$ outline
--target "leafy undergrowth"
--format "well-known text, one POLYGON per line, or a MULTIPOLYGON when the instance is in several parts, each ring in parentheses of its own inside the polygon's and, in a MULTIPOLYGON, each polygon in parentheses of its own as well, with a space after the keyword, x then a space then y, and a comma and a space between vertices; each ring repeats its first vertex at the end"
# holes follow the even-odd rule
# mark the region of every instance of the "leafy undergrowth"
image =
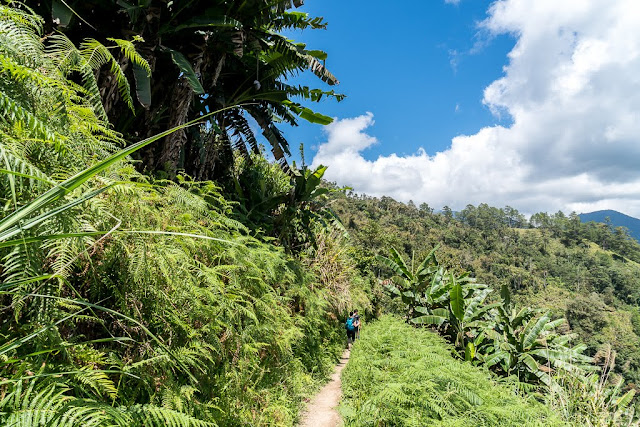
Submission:
MULTIPOLYGON (((355 272, 342 231, 314 221, 314 213, 321 212, 323 191, 316 191, 323 169, 296 171, 296 181, 277 168, 265 167, 266 179, 282 184, 277 191, 262 187, 265 202, 277 193, 270 209, 261 212, 286 225, 271 234, 236 211, 251 212, 241 201, 229 202, 214 181, 196 182, 186 175, 177 175, 174 181, 160 180, 137 172, 127 155, 158 139, 158 135, 120 149, 125 142, 106 119, 96 76, 109 61, 124 95, 131 97, 123 71, 108 47, 90 38, 77 45, 60 34, 45 36, 44 20, 16 2, 0 3, 0 155, 3 169, 0 184, 0 426, 55 426, 179 426, 293 426, 304 398, 327 376, 344 347, 341 321, 348 306, 368 307, 367 282, 355 272), (281 193, 299 195, 283 200, 281 193)), ((128 52, 125 57, 146 65, 128 40, 109 39, 128 52)))
POLYGON ((519 396, 507 385, 496 382, 488 371, 456 359, 452 355, 452 349, 441 337, 423 329, 416 329, 406 324, 399 317, 385 316, 368 327, 362 334, 362 339, 354 345, 349 363, 342 373, 343 399, 340 409, 346 426, 422 426, 426 425, 453 426, 545 426, 564 425, 557 415, 539 402, 519 396))

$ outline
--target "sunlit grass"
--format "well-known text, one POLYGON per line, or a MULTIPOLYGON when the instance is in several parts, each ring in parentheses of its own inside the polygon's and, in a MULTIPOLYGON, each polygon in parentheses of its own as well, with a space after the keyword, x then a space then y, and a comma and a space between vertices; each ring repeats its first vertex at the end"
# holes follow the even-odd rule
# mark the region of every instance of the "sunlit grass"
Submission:
POLYGON ((363 331, 361 340, 355 344, 349 363, 343 372, 343 399, 340 409, 347 426, 544 426, 565 425, 552 411, 532 398, 524 398, 516 394, 508 384, 497 382, 486 369, 473 366, 454 357, 452 348, 438 335, 427 330, 413 328, 396 317, 386 316, 363 331))

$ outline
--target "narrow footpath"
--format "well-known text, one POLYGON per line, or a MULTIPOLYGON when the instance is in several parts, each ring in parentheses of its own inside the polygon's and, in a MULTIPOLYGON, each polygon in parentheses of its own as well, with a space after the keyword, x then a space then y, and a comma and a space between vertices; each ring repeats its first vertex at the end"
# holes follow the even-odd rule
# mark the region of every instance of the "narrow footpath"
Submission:
POLYGON ((308 405, 302 416, 299 427, 336 427, 340 425, 341 418, 336 409, 341 399, 341 380, 340 375, 342 370, 349 360, 350 350, 345 350, 331 377, 329 383, 324 386, 308 405))

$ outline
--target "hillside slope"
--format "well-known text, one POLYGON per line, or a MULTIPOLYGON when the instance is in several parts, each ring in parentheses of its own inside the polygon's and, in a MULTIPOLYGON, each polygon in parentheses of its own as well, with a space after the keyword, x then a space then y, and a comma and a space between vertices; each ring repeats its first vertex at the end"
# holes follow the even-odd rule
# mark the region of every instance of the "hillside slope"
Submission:
MULTIPOLYGON (((566 318, 569 331, 578 333, 578 339, 588 345, 588 355, 596 356, 610 344, 617 353, 615 372, 624 375, 629 388, 640 383, 640 312, 637 305, 640 300, 640 245, 602 224, 582 223, 576 215, 538 213, 528 221, 513 208, 500 209, 486 205, 468 206, 454 217, 451 213, 436 213, 427 205, 404 204, 387 197, 377 198, 353 195, 343 195, 334 199, 332 207, 340 216, 352 235, 357 251, 354 256, 361 270, 375 276, 384 276, 385 272, 376 259, 376 255, 388 255, 390 247, 395 247, 407 259, 422 260, 435 246, 440 245, 437 254, 440 263, 457 271, 468 271, 481 282, 495 289, 489 300, 498 298, 501 285, 508 285, 519 305, 550 310, 553 316, 566 318)), ((380 306, 393 306, 387 295, 380 293, 374 302, 380 306)))
POLYGON ((454 358, 450 346, 436 334, 427 330, 413 328, 397 317, 385 316, 362 331, 362 339, 354 345, 349 363, 343 372, 343 399, 341 410, 346 426, 365 426, 382 425, 405 426, 427 425, 432 426, 475 425, 510 426, 550 426, 565 425, 557 414, 533 399, 526 399, 518 396, 509 384, 496 382, 487 370, 454 358))

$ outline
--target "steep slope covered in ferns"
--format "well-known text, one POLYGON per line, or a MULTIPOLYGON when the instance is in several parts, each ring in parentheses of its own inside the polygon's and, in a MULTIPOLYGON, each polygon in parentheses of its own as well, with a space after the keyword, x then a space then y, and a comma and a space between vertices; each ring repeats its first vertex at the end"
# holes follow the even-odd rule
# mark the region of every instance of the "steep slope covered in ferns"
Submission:
POLYGON ((556 426, 565 425, 556 413, 531 397, 527 399, 517 395, 514 387, 507 382, 501 384, 486 370, 455 359, 449 345, 432 331, 412 328, 397 317, 385 316, 364 331, 363 338, 354 345, 349 363, 343 372, 344 399, 341 408, 347 426, 365 426, 382 425, 405 426, 427 425, 434 426, 472 425, 501 426, 556 426))

